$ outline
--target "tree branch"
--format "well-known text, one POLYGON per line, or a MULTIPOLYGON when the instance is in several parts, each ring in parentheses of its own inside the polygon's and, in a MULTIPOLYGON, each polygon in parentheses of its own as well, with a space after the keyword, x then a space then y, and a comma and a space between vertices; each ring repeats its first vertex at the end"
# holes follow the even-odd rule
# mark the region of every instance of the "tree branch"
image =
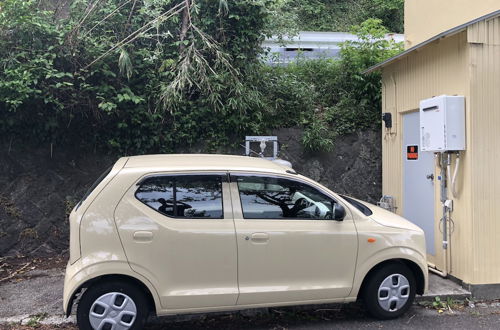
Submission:
POLYGON ((185 46, 183 42, 185 39, 187 35, 187 33, 191 24, 190 10, 191 8, 191 0, 184 0, 185 7, 184 8, 182 16, 182 21, 181 28, 179 36, 180 44, 179 49, 181 53, 182 53, 185 48, 185 46))

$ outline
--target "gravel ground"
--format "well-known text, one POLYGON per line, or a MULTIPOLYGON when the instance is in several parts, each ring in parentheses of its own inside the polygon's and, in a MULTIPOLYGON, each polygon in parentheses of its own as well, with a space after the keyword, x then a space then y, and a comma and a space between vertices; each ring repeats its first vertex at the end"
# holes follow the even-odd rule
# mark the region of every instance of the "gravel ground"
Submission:
MULTIPOLYGON (((306 307, 275 308, 241 311, 243 312, 201 315, 191 315, 175 317, 152 318, 145 329, 151 330, 168 329, 271 329, 362 329, 366 328, 403 329, 498 329, 500 322, 500 301, 474 302, 463 301, 451 303, 450 308, 438 309, 430 303, 422 302, 413 306, 407 314, 397 320, 380 321, 369 318, 358 304, 340 305, 326 305, 306 307)), ((64 273, 61 268, 43 270, 37 269, 28 271, 10 280, 0 283, 0 329, 12 330, 25 329, 76 329, 73 316, 67 319, 62 316, 62 290, 64 273)))
POLYGON ((63 314, 62 303, 64 271, 60 269, 54 269, 50 270, 36 270, 28 272, 25 276, 6 283, 0 286, 0 318, 9 317, 17 315, 46 313, 49 315, 54 315, 63 314))

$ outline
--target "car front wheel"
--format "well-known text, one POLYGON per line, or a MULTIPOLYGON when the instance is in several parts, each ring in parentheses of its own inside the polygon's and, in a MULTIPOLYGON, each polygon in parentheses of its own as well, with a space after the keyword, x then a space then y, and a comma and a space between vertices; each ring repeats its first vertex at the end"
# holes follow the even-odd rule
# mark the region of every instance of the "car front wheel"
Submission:
POLYGON ((106 330, 115 330, 142 329, 148 315, 148 304, 143 292, 138 288, 133 285, 126 282, 108 282, 96 284, 87 289, 84 293, 78 305, 77 314, 77 323, 79 328, 85 330, 99 329, 106 330))
POLYGON ((369 279, 364 289, 363 298, 367 311, 374 317, 380 319, 390 319, 398 317, 406 312, 410 307, 414 301, 416 284, 415 277, 409 268, 402 264, 396 264, 387 265, 375 271, 369 279))

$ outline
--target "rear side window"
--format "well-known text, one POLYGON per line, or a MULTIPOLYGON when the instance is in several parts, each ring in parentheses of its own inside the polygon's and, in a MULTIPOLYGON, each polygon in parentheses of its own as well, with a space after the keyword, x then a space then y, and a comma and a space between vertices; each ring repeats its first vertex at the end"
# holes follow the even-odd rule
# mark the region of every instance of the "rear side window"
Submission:
POLYGON ((219 219, 223 218, 222 185, 222 176, 214 175, 180 175, 178 176, 161 176, 146 178, 140 185, 135 195, 138 200, 162 214, 170 217, 179 218, 210 218, 219 219))

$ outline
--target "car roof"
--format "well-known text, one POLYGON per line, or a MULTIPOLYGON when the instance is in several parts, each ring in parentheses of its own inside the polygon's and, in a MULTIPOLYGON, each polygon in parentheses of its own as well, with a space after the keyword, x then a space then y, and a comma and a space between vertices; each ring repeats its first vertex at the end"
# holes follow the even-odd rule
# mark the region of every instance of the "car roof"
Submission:
POLYGON ((157 154, 153 155, 144 155, 128 157, 125 168, 143 168, 148 169, 152 168, 173 171, 210 171, 214 170, 243 171, 258 171, 280 173, 290 173, 291 168, 267 159, 254 157, 216 154, 157 154))

